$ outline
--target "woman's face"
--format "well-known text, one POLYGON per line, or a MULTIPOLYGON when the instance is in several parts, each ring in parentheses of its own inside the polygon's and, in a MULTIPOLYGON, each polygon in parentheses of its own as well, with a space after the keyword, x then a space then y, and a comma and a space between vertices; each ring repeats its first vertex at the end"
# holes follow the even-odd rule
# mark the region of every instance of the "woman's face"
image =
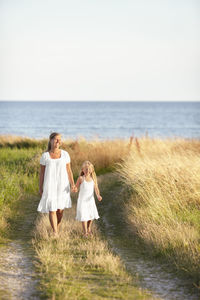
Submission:
POLYGON ((61 143, 61 136, 60 135, 56 135, 51 141, 51 148, 55 148, 53 149, 57 148, 58 149, 60 147, 61 143))

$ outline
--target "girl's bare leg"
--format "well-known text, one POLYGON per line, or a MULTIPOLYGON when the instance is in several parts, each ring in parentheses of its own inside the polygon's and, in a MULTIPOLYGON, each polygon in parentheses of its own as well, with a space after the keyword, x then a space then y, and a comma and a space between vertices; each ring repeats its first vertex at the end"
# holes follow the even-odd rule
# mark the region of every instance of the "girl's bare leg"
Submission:
POLYGON ((88 220, 90 221, 87 221, 87 230, 88 234, 91 234, 91 232, 92 220, 88 220))
POLYGON ((83 221, 82 224, 84 235, 87 235, 87 221, 83 221))
POLYGON ((56 212, 57 218, 57 222, 58 230, 60 226, 59 227, 62 218, 63 216, 63 211, 65 210, 58 209, 56 212))
POLYGON ((54 233, 57 234, 57 218, 56 211, 50 211, 49 213, 49 217, 50 223, 54 233))

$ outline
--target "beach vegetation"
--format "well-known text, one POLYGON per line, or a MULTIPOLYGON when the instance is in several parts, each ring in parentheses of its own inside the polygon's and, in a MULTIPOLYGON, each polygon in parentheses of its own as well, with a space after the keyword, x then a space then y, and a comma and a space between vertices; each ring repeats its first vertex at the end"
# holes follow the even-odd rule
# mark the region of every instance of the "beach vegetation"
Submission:
POLYGON ((176 268, 187 273, 189 276, 193 276, 197 281, 200 280, 200 228, 199 224, 200 216, 200 141, 196 140, 186 140, 178 139, 170 140, 148 139, 144 138, 139 140, 133 144, 130 152, 122 163, 118 164, 117 172, 126 189, 127 195, 125 206, 126 216, 129 224, 145 243, 148 247, 151 253, 157 254, 165 257, 176 266, 176 268))

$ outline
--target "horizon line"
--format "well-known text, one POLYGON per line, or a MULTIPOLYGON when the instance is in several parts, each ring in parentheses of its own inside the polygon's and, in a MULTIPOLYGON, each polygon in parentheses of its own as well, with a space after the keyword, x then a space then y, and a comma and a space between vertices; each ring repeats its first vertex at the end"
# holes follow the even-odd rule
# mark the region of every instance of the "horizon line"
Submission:
POLYGON ((26 100, 14 100, 10 99, 8 100, 4 100, 0 99, 0 102, 199 102, 200 100, 200 99, 196 100, 191 99, 189 100, 154 100, 125 100, 127 99, 121 100, 58 100, 32 100, 28 99, 26 100))

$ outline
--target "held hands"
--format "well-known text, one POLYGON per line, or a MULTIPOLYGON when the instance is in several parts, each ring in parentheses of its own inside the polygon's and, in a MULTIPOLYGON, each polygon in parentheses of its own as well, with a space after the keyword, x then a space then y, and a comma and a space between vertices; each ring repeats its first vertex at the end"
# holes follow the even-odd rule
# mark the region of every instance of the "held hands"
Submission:
POLYGON ((71 190, 72 192, 76 193, 78 190, 76 186, 74 185, 72 185, 71 190))

